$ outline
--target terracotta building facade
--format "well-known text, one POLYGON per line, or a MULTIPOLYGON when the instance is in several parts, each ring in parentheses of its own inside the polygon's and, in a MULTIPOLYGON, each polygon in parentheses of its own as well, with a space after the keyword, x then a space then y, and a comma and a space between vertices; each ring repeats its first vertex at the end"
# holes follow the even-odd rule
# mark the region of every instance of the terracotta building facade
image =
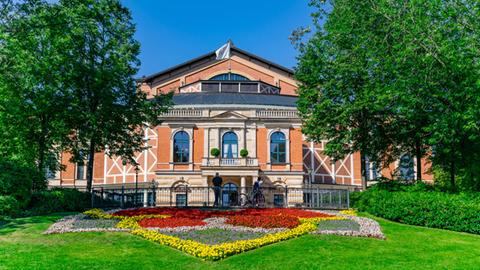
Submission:
MULTIPOLYGON (((144 149, 136 155, 137 166, 123 163, 119 157, 109 157, 104 153, 97 153, 95 158, 93 186, 118 185, 137 182, 154 182, 161 187, 174 187, 178 185, 199 186, 211 186, 211 180, 217 172, 223 179, 224 183, 239 188, 250 186, 260 176, 265 179, 265 185, 297 187, 309 186, 355 190, 361 188, 361 161, 358 152, 335 162, 323 154, 325 143, 311 143, 301 131, 302 123, 296 108, 298 82, 293 78, 293 71, 248 52, 232 46, 229 50, 228 56, 220 59, 215 51, 142 79, 141 90, 147 92, 149 96, 174 91, 174 105, 168 113, 160 116, 163 121, 160 126, 144 128, 144 149)), ((50 180, 50 186, 85 187, 86 166, 69 162, 70 156, 66 152, 61 159, 66 168, 50 180)), ((391 178, 399 163, 379 172, 373 165, 368 167, 370 179, 383 175, 391 178)), ((430 175, 422 172, 424 179, 431 179, 430 175)), ((412 164, 410 174, 416 174, 412 164)))

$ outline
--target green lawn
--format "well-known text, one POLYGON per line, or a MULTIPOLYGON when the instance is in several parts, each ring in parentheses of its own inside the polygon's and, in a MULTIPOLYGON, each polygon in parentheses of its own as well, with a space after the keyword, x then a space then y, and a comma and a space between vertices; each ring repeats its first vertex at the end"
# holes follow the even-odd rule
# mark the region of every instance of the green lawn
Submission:
POLYGON ((42 235, 41 232, 62 215, 43 216, 18 219, 0 228, 0 269, 130 269, 303 269, 480 269, 480 236, 434 229, 409 226, 378 219, 389 240, 384 241, 380 240, 334 236, 317 236, 309 235, 265 247, 238 255, 216 262, 205 262, 177 251, 125 233, 73 233, 58 235, 42 235))

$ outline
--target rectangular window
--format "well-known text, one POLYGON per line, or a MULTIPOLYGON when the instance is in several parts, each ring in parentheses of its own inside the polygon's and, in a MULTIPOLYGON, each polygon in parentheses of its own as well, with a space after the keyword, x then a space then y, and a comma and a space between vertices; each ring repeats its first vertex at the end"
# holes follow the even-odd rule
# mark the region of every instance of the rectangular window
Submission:
POLYGON ((276 163, 285 163, 286 161, 286 151, 285 144, 272 142, 271 145, 271 163, 275 164, 276 163))
POLYGON ((183 207, 187 206, 187 198, 186 194, 176 194, 176 206, 179 207, 183 207))
POLYGON ((57 175, 56 171, 50 170, 52 169, 47 168, 45 172, 45 175, 47 180, 54 179, 58 179, 57 176, 57 175))
POLYGON ((78 162, 76 166, 76 179, 80 179, 81 180, 86 179, 86 167, 84 162, 78 162))

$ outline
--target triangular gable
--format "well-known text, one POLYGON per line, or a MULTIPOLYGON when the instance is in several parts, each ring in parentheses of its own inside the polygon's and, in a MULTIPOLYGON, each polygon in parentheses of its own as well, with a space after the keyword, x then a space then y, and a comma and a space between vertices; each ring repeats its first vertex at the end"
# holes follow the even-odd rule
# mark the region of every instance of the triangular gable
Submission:
POLYGON ((225 119, 232 120, 236 119, 241 120, 246 120, 249 118, 245 116, 244 115, 234 111, 223 111, 225 112, 213 113, 212 113, 211 117, 214 119, 218 120, 225 119))

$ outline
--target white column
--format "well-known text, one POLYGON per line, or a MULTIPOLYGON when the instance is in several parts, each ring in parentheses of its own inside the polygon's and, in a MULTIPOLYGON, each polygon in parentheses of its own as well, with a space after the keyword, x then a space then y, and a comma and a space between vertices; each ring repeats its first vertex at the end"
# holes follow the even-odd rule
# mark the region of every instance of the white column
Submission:
POLYGON ((210 132, 210 128, 205 128, 204 131, 204 150, 203 157, 205 158, 209 158, 210 156, 210 135, 209 137, 210 132))
POLYGON ((148 172, 148 145, 149 147, 148 140, 148 128, 145 128, 144 147, 144 182, 147 182, 148 172))
POLYGON ((246 178, 247 177, 243 176, 241 178, 241 186, 240 184, 241 188, 241 193, 246 193, 246 178))
POLYGON ((353 158, 353 154, 350 154, 350 169, 351 181, 351 185, 354 185, 354 167, 353 158))
POLYGON ((108 158, 109 158, 107 154, 108 149, 106 146, 106 149, 104 151, 104 172, 103 183, 106 184, 107 182, 107 174, 108 158))
POLYGON ((316 151, 314 145, 314 141, 310 142, 310 147, 311 161, 310 166, 311 172, 309 176, 308 174, 308 181, 310 185, 315 181, 315 169, 316 171, 315 164, 315 159, 316 151))
POLYGON ((193 147, 194 147, 193 143, 194 141, 193 136, 194 138, 194 132, 193 127, 191 130, 191 134, 189 142, 189 170, 193 170, 193 157, 194 151, 193 147))
POLYGON ((143 197, 144 204, 142 205, 145 207, 147 207, 148 193, 147 189, 144 189, 143 195, 144 199, 143 197))
POLYGON ((331 158, 332 177, 332 183, 335 184, 336 184, 336 164, 335 160, 332 160, 331 158))

